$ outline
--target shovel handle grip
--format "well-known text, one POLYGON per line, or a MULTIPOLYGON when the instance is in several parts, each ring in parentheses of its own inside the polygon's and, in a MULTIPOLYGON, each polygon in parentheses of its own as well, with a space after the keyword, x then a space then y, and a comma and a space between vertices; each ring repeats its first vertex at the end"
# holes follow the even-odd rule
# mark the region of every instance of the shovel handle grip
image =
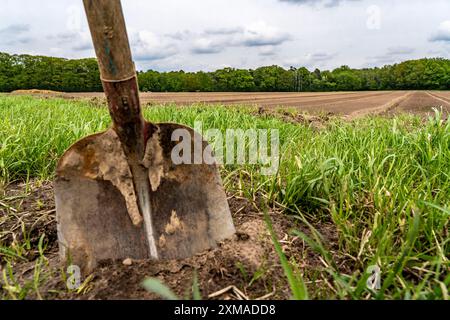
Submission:
POLYGON ((130 160, 138 161, 142 159, 145 151, 145 123, 140 106, 138 88, 135 68, 132 57, 125 22, 120 0, 83 0, 89 26, 98 62, 103 88, 108 101, 108 105, 113 122, 114 128, 120 139, 125 153, 130 160))

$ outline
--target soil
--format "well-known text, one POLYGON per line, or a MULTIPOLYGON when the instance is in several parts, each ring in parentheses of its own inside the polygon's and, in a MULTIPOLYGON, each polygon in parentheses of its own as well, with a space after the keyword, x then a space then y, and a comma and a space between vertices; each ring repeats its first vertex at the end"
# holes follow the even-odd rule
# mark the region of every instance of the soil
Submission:
POLYGON ((388 114, 399 113, 411 113, 425 116, 433 114, 433 108, 439 109, 442 107, 445 116, 450 112, 450 99, 446 97, 443 93, 425 92, 414 92, 401 102, 395 107, 388 111, 388 114))
POLYGON ((44 95, 61 94, 61 92, 50 90, 31 89, 27 90, 16 90, 11 92, 11 94, 31 94, 40 95, 38 94, 44 95))
MULTIPOLYGON (((33 183, 26 188, 25 184, 11 184, 6 188, 0 208, 0 242, 8 246, 25 237, 30 237, 31 248, 22 260, 16 258, 13 268, 16 277, 21 285, 31 280, 34 275, 36 262, 39 256, 37 247, 40 237, 45 234, 45 248, 46 263, 42 274, 43 282, 40 287, 40 297, 47 299, 159 299, 160 297, 143 289, 141 283, 146 277, 156 277, 171 288, 180 297, 188 297, 192 287, 194 274, 197 274, 200 291, 203 298, 226 299, 290 299, 290 291, 282 268, 270 237, 263 215, 255 203, 235 195, 229 195, 229 202, 237 232, 233 239, 226 240, 216 248, 188 259, 160 262, 148 260, 142 261, 103 261, 88 278, 87 283, 79 293, 67 290, 63 279, 64 269, 59 263, 53 191, 51 182, 41 183, 33 183), (232 289, 219 294, 213 294, 230 286, 235 286, 240 292, 232 289), (21 221, 27 231, 23 233, 21 221)), ((271 209, 269 213, 278 238, 288 259, 292 258, 297 262, 300 270, 319 270, 323 265, 317 254, 306 247, 302 240, 291 235, 292 228, 308 233, 306 228, 276 209, 271 209)), ((331 224, 321 222, 317 227, 330 249, 337 246, 337 232, 331 224)), ((5 260, 0 253, 0 269, 5 267, 5 260)), ((27 298, 39 298, 35 292, 27 298)), ((314 285, 314 280, 308 285, 314 285)), ((0 285, 0 297, 2 292, 0 285)))
MULTIPOLYGON (((140 94, 142 104, 147 106, 163 104, 190 105, 199 104, 243 105, 266 108, 289 107, 315 114, 320 113, 340 115, 352 118, 374 113, 385 113, 410 112, 423 114, 431 110, 432 106, 444 106, 449 109, 450 93, 445 91, 374 91, 372 92, 327 92, 321 93, 307 92, 297 93, 293 92, 285 93, 247 93, 225 92, 203 93, 199 92, 187 93, 157 93, 145 92, 140 94)), ((13 94, 34 94, 52 97, 59 97, 71 99, 77 99, 84 98, 92 102, 93 106, 104 105, 106 101, 103 93, 47 93, 37 90, 24 90, 13 94)))
POLYGON ((277 118, 285 122, 288 122, 294 124, 298 124, 309 125, 314 129, 319 130, 324 129, 329 121, 334 115, 332 112, 324 113, 316 115, 305 113, 306 112, 301 113, 293 111, 288 110, 284 108, 267 108, 259 107, 252 115, 259 117, 263 117, 268 116, 277 118))

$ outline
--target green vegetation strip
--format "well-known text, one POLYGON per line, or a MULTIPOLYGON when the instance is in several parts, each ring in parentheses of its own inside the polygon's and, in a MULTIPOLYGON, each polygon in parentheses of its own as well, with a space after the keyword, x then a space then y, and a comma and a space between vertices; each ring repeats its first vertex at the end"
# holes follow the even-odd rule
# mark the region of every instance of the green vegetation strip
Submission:
MULTIPOLYGON (((237 69, 228 67, 211 72, 186 72, 182 70, 178 71, 160 72, 152 70, 138 71, 139 85, 141 91, 159 92, 222 92, 226 91, 231 92, 268 92, 350 91, 369 90, 448 90, 450 81, 450 60, 441 58, 432 58, 428 59, 411 60, 396 64, 373 68, 355 69, 345 65, 333 70, 317 70, 311 71, 304 67, 291 67, 287 69, 277 65, 265 66, 254 69, 237 69)), ((52 90, 67 92, 102 92, 102 87, 97 62, 95 58, 79 59, 68 59, 42 56, 22 55, 16 55, 0 52, 0 92, 8 92, 20 89, 29 89, 52 90)))
MULTIPOLYGON (((370 117, 348 122, 333 118, 320 131, 308 125, 287 123, 269 115, 254 116, 249 109, 218 107, 197 107, 183 108, 168 106, 148 108, 144 111, 147 119, 182 123, 193 126, 195 121, 203 121, 203 129, 216 128, 223 132, 228 128, 263 128, 279 130, 281 143, 280 153, 282 157, 277 176, 260 175, 260 167, 253 165, 226 165, 222 171, 226 188, 251 198, 262 195, 272 204, 276 203, 285 208, 285 213, 296 217, 311 229, 313 236, 306 242, 323 257, 332 295, 339 298, 447 299, 450 284, 448 227, 450 202, 450 122, 441 120, 439 113, 426 121, 410 115, 404 115, 393 118, 370 117), (322 222, 332 222, 337 230, 338 241, 332 253, 313 228, 322 222), (366 269, 374 264, 380 268, 382 284, 380 290, 370 290, 365 287, 366 269), (337 256, 348 260, 344 268, 329 259, 337 256)), ((110 123, 107 109, 95 107, 86 101, 0 96, 0 185, 19 179, 23 180, 33 177, 43 179, 52 178, 56 161, 72 143, 85 136, 107 128, 110 123)), ((307 291, 314 297, 315 285, 307 291)), ((295 262, 283 260, 283 266, 295 262)), ((308 284, 309 274, 302 277, 308 284)))

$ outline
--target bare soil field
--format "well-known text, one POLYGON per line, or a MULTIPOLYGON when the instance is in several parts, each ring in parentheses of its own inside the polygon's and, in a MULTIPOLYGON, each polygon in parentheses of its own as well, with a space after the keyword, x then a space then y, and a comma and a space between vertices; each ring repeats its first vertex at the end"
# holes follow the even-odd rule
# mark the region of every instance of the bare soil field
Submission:
POLYGON ((443 98, 450 99, 450 91, 429 91, 429 93, 439 96, 443 98))
MULTIPOLYGON (((288 107, 312 113, 329 113, 351 117, 355 117, 375 113, 386 113, 391 114, 401 112, 409 112, 419 114, 425 114, 432 111, 433 107, 443 107, 444 112, 450 110, 450 91, 374 91, 372 92, 336 92, 316 93, 312 92, 294 93, 247 93, 225 92, 203 93, 198 92, 190 93, 141 93, 141 100, 143 104, 148 105, 173 104, 180 105, 205 104, 238 105, 253 106, 265 108, 288 107)), ((61 93, 33 90, 21 90, 12 94, 39 94, 45 96, 56 96, 71 99, 81 99, 85 98, 102 101, 105 97, 103 93, 61 93)))
POLYGON ((450 103, 450 92, 448 91, 430 91, 429 94, 430 94, 441 101, 443 100, 445 102, 450 103))
POLYGON ((447 113, 450 111, 450 97, 448 93, 436 92, 414 92, 405 99, 399 102, 397 106, 388 111, 389 113, 408 112, 408 113, 421 114, 430 112, 434 108, 438 108, 442 107, 444 112, 447 113), (444 97, 446 93, 449 98, 444 97))

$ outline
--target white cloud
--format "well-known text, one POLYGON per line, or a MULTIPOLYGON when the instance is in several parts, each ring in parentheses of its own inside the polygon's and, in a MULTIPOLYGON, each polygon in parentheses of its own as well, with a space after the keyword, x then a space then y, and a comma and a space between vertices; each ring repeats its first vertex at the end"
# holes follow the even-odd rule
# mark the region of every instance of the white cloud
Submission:
POLYGON ((328 64, 331 61, 336 58, 340 54, 333 52, 312 52, 297 57, 285 59, 282 62, 282 66, 287 68, 291 66, 296 66, 294 67, 303 66, 310 69, 318 68, 322 68, 328 64))
POLYGON ((275 56, 277 53, 276 47, 271 45, 267 45, 269 46, 261 46, 258 51, 259 55, 262 56, 268 57, 269 56, 275 56))
POLYGON ((382 54, 368 57, 368 61, 370 65, 391 64, 403 61, 408 59, 408 57, 414 53, 415 49, 411 47, 405 46, 396 46, 387 48, 386 52, 382 54))
POLYGON ((244 30, 240 27, 214 27, 204 31, 205 34, 210 35, 229 35, 238 33, 243 31, 244 30))
POLYGON ((148 31, 139 31, 137 32, 132 32, 130 37, 131 45, 132 50, 134 58, 139 61, 148 61, 159 60, 167 58, 177 54, 178 50, 176 45, 167 37, 159 36, 152 32, 148 31))
POLYGON ((205 37, 201 37, 194 40, 193 43, 191 50, 193 53, 200 54, 209 54, 218 53, 225 49, 226 44, 227 43, 223 41, 219 41, 209 38, 205 37))
POLYGON ((338 54, 334 53, 316 52, 317 53, 307 54, 306 57, 308 61, 314 62, 327 61, 332 59, 338 54))
POLYGON ((0 29, 0 34, 5 35, 12 36, 30 31, 30 25, 26 24, 12 24, 0 29))
POLYGON ((441 41, 450 42, 450 20, 446 20, 448 21, 443 21, 440 25, 437 32, 432 35, 430 39, 432 41, 441 41))
POLYGON ((291 39, 291 36, 286 32, 284 32, 275 27, 269 25, 263 21, 259 21, 247 26, 231 28, 213 28, 204 30, 201 35, 193 40, 191 51, 198 54, 212 54, 219 53, 231 47, 261 47, 266 48, 259 51, 261 53, 267 55, 268 46, 273 53, 274 46, 278 46, 291 39))
POLYGON ((327 7, 333 7, 337 6, 346 1, 362 1, 360 0, 278 0, 281 2, 285 2, 302 5, 302 4, 313 5, 321 5, 327 7))
POLYGON ((392 47, 388 48, 387 53, 389 55, 407 55, 413 53, 414 53, 415 49, 410 47, 404 46, 394 46, 396 47, 392 47))
POLYGON ((270 45, 274 46, 279 45, 291 39, 289 33, 281 31, 280 29, 270 25, 263 21, 259 21, 244 28, 243 33, 236 33, 236 35, 232 42, 236 45, 252 47, 266 46, 270 45))
POLYGON ((0 29, 0 38, 3 38, 3 41, 9 46, 20 45, 24 45, 29 44, 33 39, 27 35, 30 30, 30 24, 12 24, 0 29))
POLYGON ((47 37, 50 41, 54 41, 58 46, 65 46, 70 48, 75 51, 84 51, 88 50, 93 51, 93 46, 90 34, 88 30, 84 29, 75 30, 63 32, 55 34, 51 34, 47 37))
MULTIPOLYGON (((267 64, 292 65, 297 67, 303 65, 309 68, 331 69, 345 64, 354 67, 364 67, 369 62, 379 66, 388 61, 398 61, 436 55, 450 58, 450 39, 449 24, 450 0, 410 0, 406 1, 376 0, 200 0, 193 1, 173 0, 122 0, 134 58, 140 69, 168 70, 181 69, 188 71, 201 70, 213 70, 225 65, 240 68, 254 68, 267 64), (373 5, 379 6, 382 17, 381 29, 371 30, 367 28, 368 8, 373 5)), ((0 51, 79 58, 94 56, 86 19, 81 0, 56 1, 52 0, 2 0, 0 14, 0 51)))

